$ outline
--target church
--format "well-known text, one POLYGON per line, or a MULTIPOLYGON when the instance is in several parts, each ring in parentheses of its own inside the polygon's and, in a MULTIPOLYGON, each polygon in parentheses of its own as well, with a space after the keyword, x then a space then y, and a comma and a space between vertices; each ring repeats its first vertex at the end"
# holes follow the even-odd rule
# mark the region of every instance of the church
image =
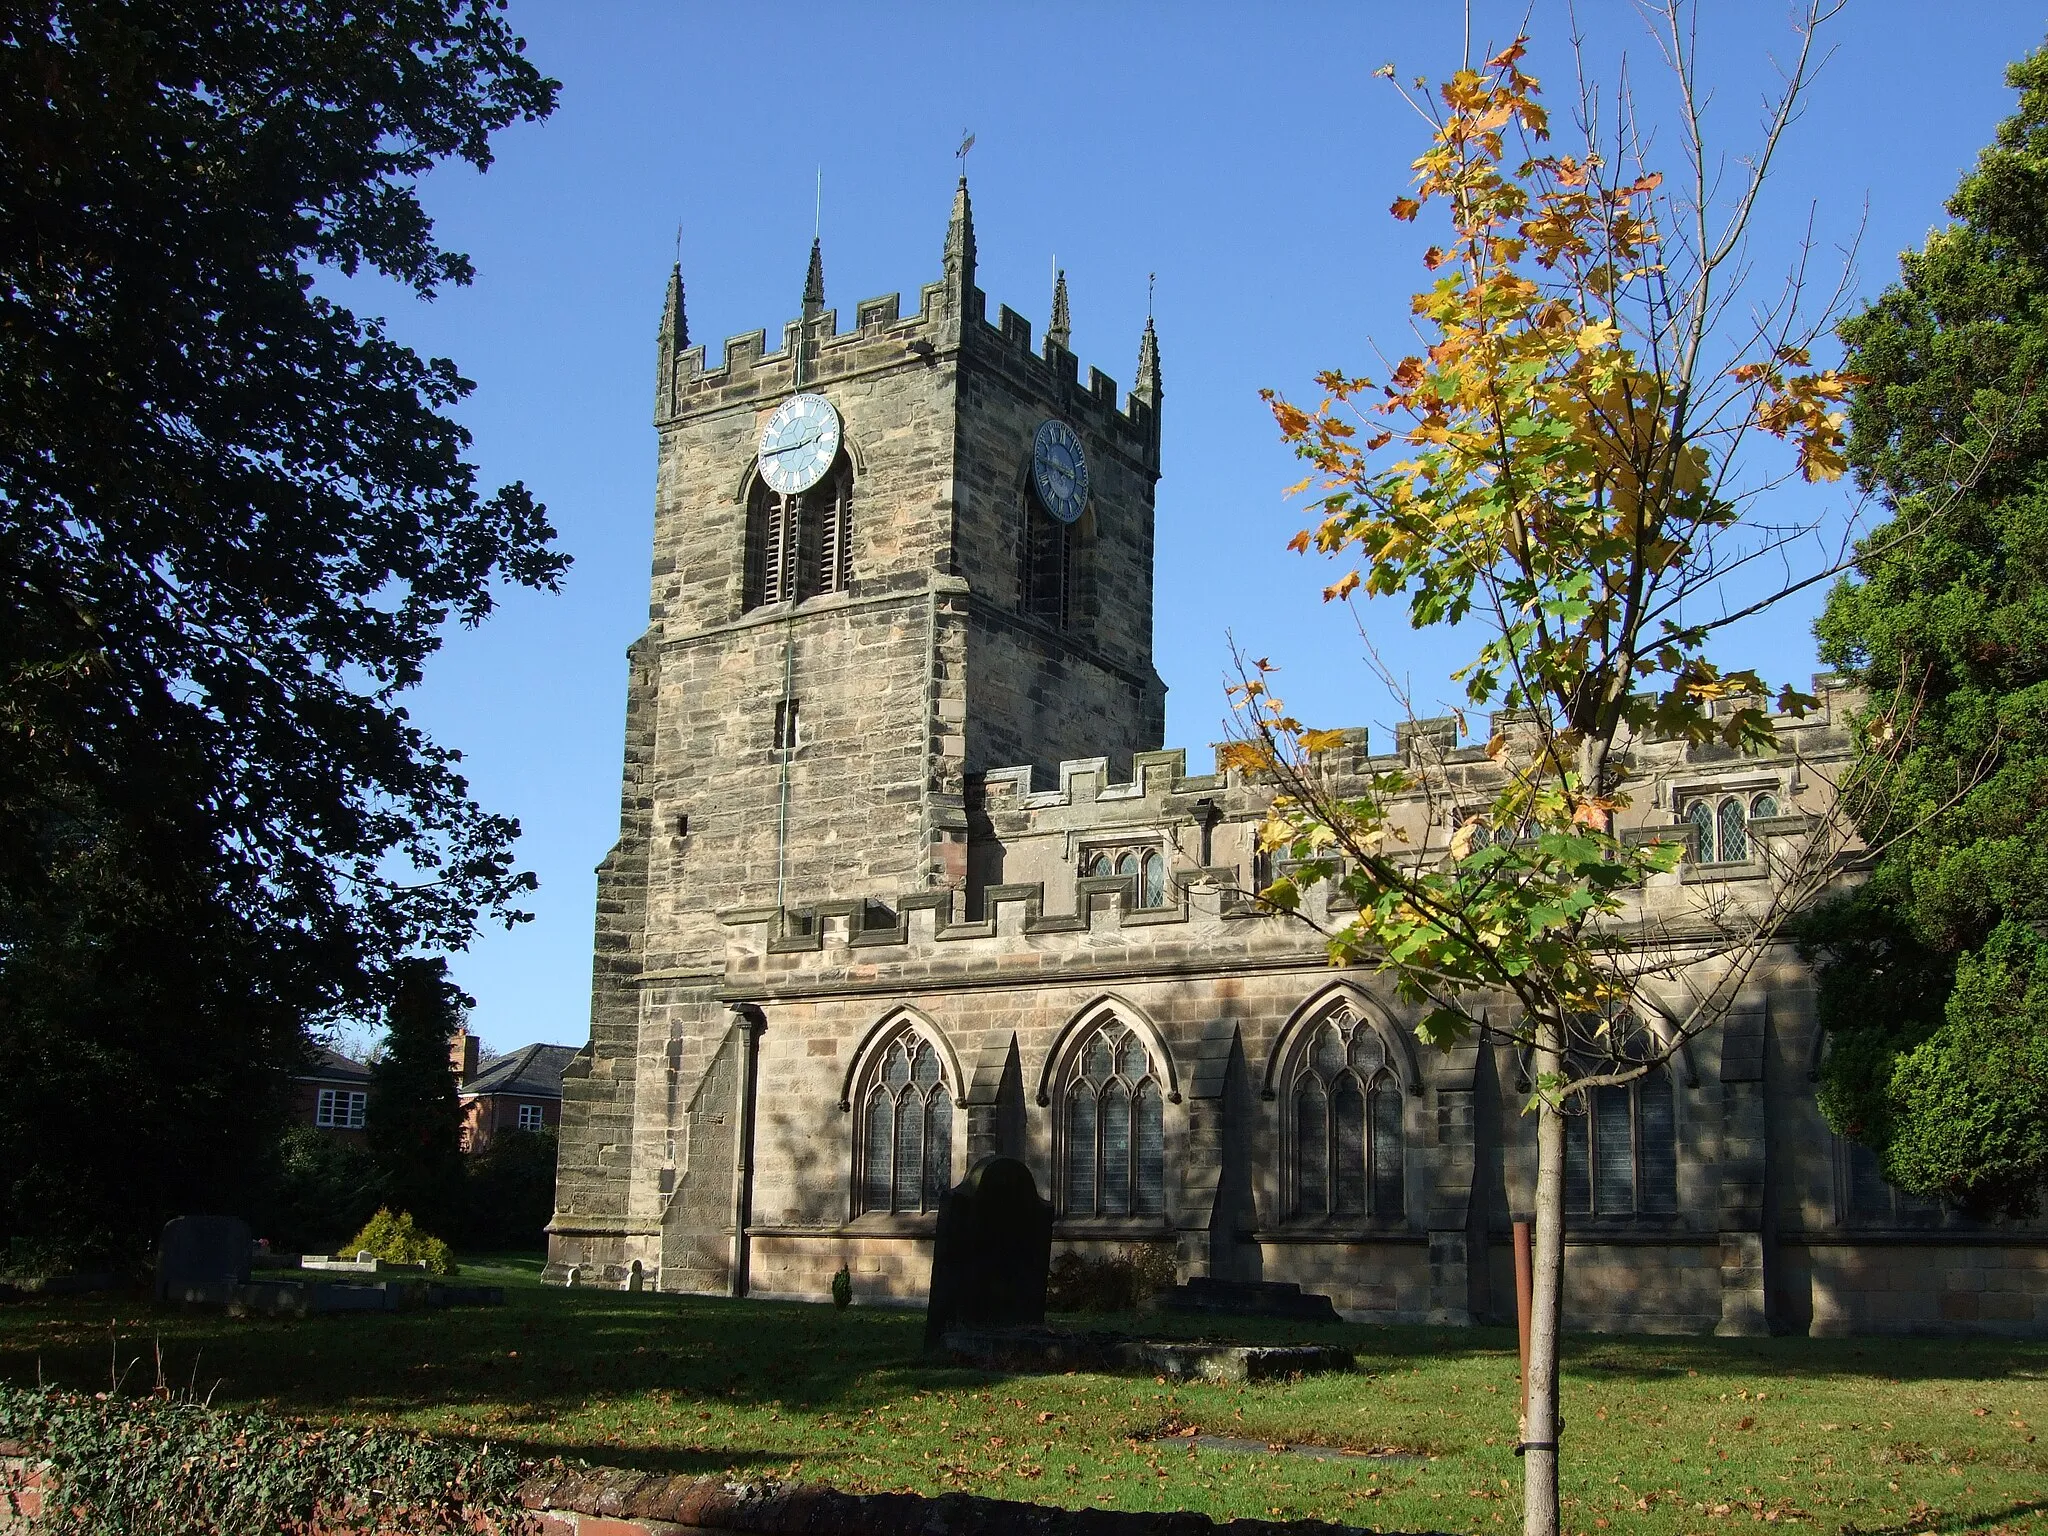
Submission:
MULTIPOLYGON (((1181 1275, 1298 1282, 1356 1320, 1460 1324, 1513 1318, 1511 1222, 1530 1206, 1535 1157, 1525 1064, 1509 1044, 1476 1039, 1446 1054, 1416 1040, 1414 1012, 1369 970, 1332 970, 1316 932, 1249 899, 1267 878, 1254 838, 1272 791, 1240 774, 1195 774, 1163 743, 1165 690, 1152 662, 1155 491, 1162 473, 1160 344, 1148 319, 1130 391, 1073 355, 1063 277, 1041 345, 1009 306, 987 316, 964 177, 946 229, 940 273, 907 315, 898 295, 862 300, 842 331, 814 244, 800 310, 771 352, 763 331, 728 339, 717 367, 689 337, 680 271, 671 274, 658 339, 653 418, 659 439, 649 627, 630 649, 619 840, 599 867, 590 1040, 564 1073, 559 1177, 547 1275, 556 1282, 817 1300, 844 1265, 863 1305, 921 1301, 939 1195, 985 1155, 1021 1157, 1057 1210, 1056 1248, 1096 1253, 1156 1244, 1181 1275)), ((1813 1100, 1821 1044, 1806 970, 1787 945, 1750 971, 1726 1019, 1643 1080, 1593 1093, 1568 1142, 1566 1315, 1572 1329, 1718 1333, 2048 1332, 2048 1223, 1985 1225, 1887 1187, 1868 1152, 1832 1137, 1813 1100)), ((1845 690, 1818 679, 1819 712, 1777 722, 1785 750, 1769 759, 1655 739, 1630 742, 1631 830, 1685 839, 1686 861, 1637 896, 1645 911, 1706 889, 1738 905, 1768 882, 1771 849, 1798 843, 1850 746, 1845 690)), ((1458 745, 1454 722, 1423 720, 1380 742, 1350 730, 1332 773, 1414 766, 1447 792, 1416 797, 1414 832, 1487 796, 1484 751, 1458 745)))

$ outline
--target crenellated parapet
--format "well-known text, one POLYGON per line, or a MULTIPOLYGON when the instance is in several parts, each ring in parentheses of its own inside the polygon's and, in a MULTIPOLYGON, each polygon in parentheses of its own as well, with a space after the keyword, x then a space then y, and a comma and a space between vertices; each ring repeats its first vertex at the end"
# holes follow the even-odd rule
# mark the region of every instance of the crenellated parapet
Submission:
MULTIPOLYGON (((1113 778, 1108 758, 1066 759, 1043 788, 1029 765, 970 776, 967 799, 978 845, 994 852, 969 865, 998 872, 978 884, 780 908, 722 912, 735 958, 811 957, 857 964, 860 952, 891 950, 899 956, 983 940, 1060 948, 1067 937, 1085 949, 1192 944, 1248 922, 1287 931, 1282 946, 1298 944, 1307 930, 1259 905, 1254 895, 1276 872, 1257 849, 1256 830, 1271 809, 1273 785, 1242 770, 1190 775, 1184 750, 1135 753, 1129 779, 1113 778), (1147 886, 1144 858, 1160 859, 1157 884, 1147 886)), ((1836 770, 1853 749, 1846 718, 1859 697, 1832 677, 1815 679, 1816 711, 1775 719, 1782 750, 1768 757, 1747 757, 1723 747, 1644 737, 1628 744, 1624 762, 1634 793, 1619 830, 1629 841, 1687 841, 1687 857, 1677 872, 1654 878, 1641 897, 1645 916, 1678 914, 1699 885, 1770 881, 1768 850, 1805 837, 1828 809, 1836 770), (1741 806, 1742 847, 1705 846, 1694 806, 1707 805, 1718 819, 1728 803, 1741 806)), ((1319 762, 1334 793, 1398 769, 1410 773, 1415 786, 1396 806, 1395 825, 1415 857, 1443 852, 1457 826, 1489 805, 1501 776, 1484 745, 1461 745, 1453 719, 1411 721, 1396 731, 1396 751, 1374 755, 1366 729, 1349 730, 1319 762)), ((1504 711, 1488 720, 1490 737, 1510 736, 1527 723, 1504 711)), ((1325 890, 1310 899, 1319 918, 1335 910, 1325 890)))

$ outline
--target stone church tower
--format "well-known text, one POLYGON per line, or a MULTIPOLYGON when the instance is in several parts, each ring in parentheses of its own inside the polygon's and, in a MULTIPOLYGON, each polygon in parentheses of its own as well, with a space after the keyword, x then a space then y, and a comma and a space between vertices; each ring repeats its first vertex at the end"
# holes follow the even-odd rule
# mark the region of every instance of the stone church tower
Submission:
POLYGON ((1095 368, 1082 383, 1069 338, 1064 275, 1042 349, 1008 306, 991 325, 977 285, 971 201, 962 177, 944 240, 942 274, 907 317, 895 295, 860 302, 848 332, 825 304, 821 250, 814 243, 800 309, 772 353, 762 331, 730 339, 717 369, 689 339, 680 272, 672 273, 659 333, 654 411, 659 444, 649 628, 631 649, 620 841, 600 866, 591 1045, 569 1074, 555 1227, 558 1261, 611 1271, 634 1262, 693 1288, 725 1288, 732 1268, 743 1128, 730 1123, 753 1065, 747 1020, 719 998, 733 913, 845 903, 855 925, 896 921, 871 892, 955 891, 964 916, 984 886, 1001 881, 1000 850, 969 855, 966 777, 1002 765, 1104 755, 1127 777, 1134 754, 1161 746, 1165 689, 1152 664, 1154 487, 1159 475, 1160 367, 1149 320, 1132 393, 1095 368), (807 466, 812 483, 781 491, 762 436, 780 406, 821 396, 829 457, 807 466), (1085 477, 1073 502, 1054 508, 1034 487, 1034 446, 1053 423, 1081 450, 1085 477))

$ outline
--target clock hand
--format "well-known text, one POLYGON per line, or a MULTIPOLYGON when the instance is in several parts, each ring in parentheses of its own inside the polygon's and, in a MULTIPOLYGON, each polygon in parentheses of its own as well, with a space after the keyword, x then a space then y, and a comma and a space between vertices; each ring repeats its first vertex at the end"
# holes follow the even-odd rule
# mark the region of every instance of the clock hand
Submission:
POLYGON ((779 456, 810 445, 818 441, 823 434, 821 431, 803 439, 770 450, 770 456, 779 456))

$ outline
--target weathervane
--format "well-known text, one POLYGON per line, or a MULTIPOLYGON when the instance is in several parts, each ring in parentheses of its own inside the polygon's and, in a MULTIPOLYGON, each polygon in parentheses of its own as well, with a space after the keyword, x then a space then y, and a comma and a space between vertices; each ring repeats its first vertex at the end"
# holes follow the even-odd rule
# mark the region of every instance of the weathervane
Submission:
POLYGON ((956 157, 961 163, 961 177, 965 179, 967 167, 967 157, 976 142, 976 135, 970 131, 963 129, 963 139, 959 147, 956 151, 956 157))

